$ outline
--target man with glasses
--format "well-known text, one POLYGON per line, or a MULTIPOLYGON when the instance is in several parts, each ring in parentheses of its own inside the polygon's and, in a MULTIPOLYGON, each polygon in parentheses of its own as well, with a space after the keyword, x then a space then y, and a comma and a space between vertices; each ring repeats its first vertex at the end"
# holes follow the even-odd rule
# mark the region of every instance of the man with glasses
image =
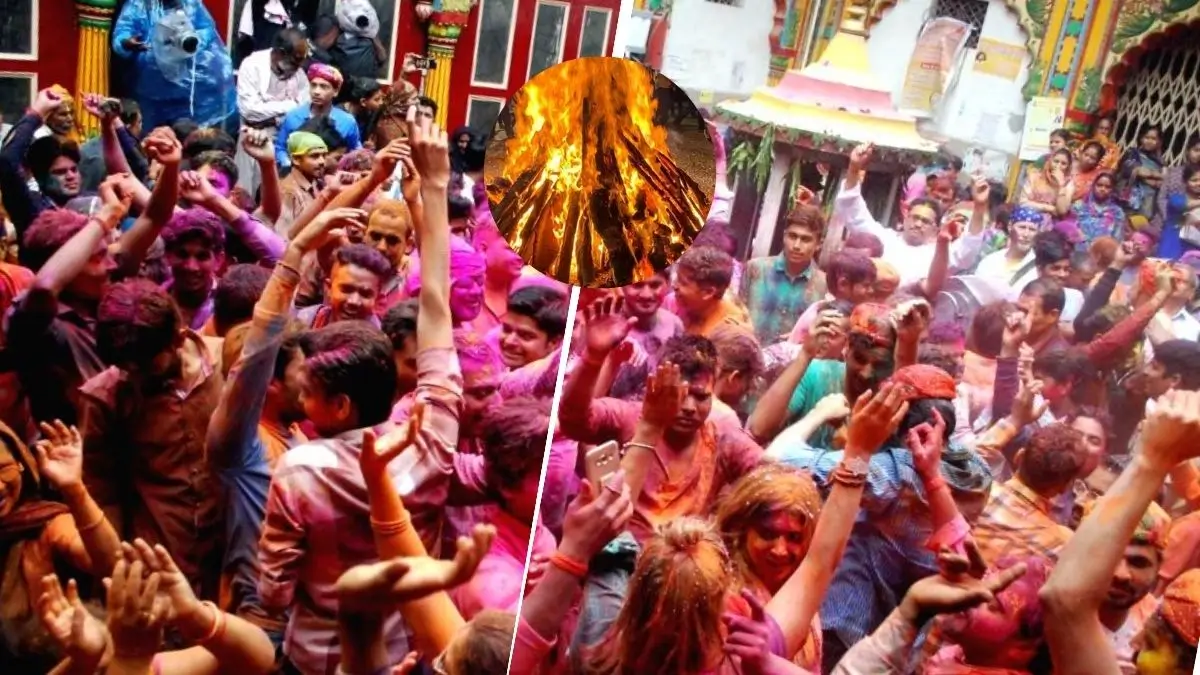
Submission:
MULTIPOLYGON (((841 190, 837 197, 832 220, 842 219, 849 232, 864 231, 877 236, 884 244, 883 260, 899 270, 901 286, 909 286, 926 278, 930 271, 942 222, 942 207, 938 202, 927 198, 918 198, 910 202, 907 213, 898 232, 881 224, 869 212, 861 193, 861 183, 874 151, 873 144, 863 144, 853 151, 841 190)), ((963 270, 972 267, 980 252, 986 218, 972 218, 968 230, 956 238, 950 249, 950 270, 963 270)), ((975 210, 987 210, 990 188, 985 180, 977 179, 971 187, 975 210)))
MULTIPOLYGON (((237 103, 242 126, 265 132, 273 142, 284 116, 296 107, 310 104, 310 84, 301 67, 308 55, 309 43, 301 31, 291 28, 280 31, 274 38, 271 48, 252 53, 240 64, 237 81, 237 103)), ((261 182, 261 174, 257 162, 240 147, 235 158, 239 176, 238 186, 255 195, 261 182)))

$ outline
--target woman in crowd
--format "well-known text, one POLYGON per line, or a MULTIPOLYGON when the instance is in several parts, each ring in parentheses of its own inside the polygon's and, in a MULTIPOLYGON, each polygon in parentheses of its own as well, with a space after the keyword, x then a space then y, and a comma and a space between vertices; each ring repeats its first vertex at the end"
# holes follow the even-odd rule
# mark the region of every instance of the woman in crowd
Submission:
POLYGON ((1019 204, 1036 210, 1043 214, 1043 223, 1048 224, 1064 215, 1070 200, 1070 178, 1073 158, 1069 150, 1064 148, 1053 153, 1050 158, 1045 169, 1041 171, 1030 171, 1025 180, 1020 192, 1019 204))
POLYGON ((1083 240, 1077 244, 1077 250, 1088 250, 1097 239, 1104 237, 1121 239, 1127 228, 1127 220, 1124 211, 1114 196, 1116 182, 1112 173, 1100 172, 1092 180, 1087 193, 1080 199, 1071 204, 1071 213, 1083 235, 1083 240))
POLYGON ((1151 125, 1141 130, 1136 146, 1128 149, 1121 158, 1117 169, 1118 187, 1118 199, 1131 215, 1136 214, 1148 219, 1153 218, 1155 214, 1158 192, 1162 186, 1164 165, 1161 155, 1162 131, 1157 125, 1151 125))

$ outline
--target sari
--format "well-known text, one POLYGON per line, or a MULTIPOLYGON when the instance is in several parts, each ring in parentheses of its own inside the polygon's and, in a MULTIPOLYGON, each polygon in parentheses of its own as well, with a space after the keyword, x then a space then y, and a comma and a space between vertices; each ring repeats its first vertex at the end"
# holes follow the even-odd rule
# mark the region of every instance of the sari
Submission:
POLYGON ((1111 140, 1103 136, 1097 135, 1092 138, 1088 141, 1097 143, 1104 147, 1105 151, 1098 166, 1098 170, 1106 172, 1112 172, 1117 169, 1121 155, 1119 146, 1111 140))
POLYGON ((1103 202, 1096 199, 1094 188, 1090 189, 1085 197, 1071 205, 1071 212, 1077 225, 1083 234, 1083 241, 1077 244, 1077 250, 1087 250, 1093 241, 1106 235, 1121 240, 1126 219, 1125 212, 1112 196, 1103 202))
POLYGON ((1147 169, 1162 173, 1163 163, 1159 153, 1148 153, 1137 148, 1130 148, 1122 158, 1119 165, 1117 192, 1118 199, 1128 211, 1141 214, 1150 219, 1155 215, 1158 190, 1133 174, 1138 169, 1147 169))
MULTIPOLYGON (((1054 205, 1056 204, 1060 186, 1055 185, 1045 172, 1031 169, 1022 185, 1019 196, 1019 203, 1032 203, 1054 205)), ((1051 219, 1051 214, 1043 213, 1043 222, 1037 224, 1041 226, 1048 225, 1051 219)))

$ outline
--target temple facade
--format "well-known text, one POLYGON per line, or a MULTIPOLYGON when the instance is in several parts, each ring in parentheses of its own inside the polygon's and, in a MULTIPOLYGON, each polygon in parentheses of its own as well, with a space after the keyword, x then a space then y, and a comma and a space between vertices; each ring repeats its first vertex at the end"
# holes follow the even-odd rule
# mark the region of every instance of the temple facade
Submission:
MULTIPOLYGON (((439 102, 439 122, 449 128, 470 124, 489 131, 504 102, 533 75, 558 62, 574 58, 611 54, 620 0, 371 0, 380 17, 380 38, 392 57, 380 79, 389 81, 399 74, 405 52, 423 53, 438 62, 424 82, 425 93, 439 102)), ((107 93, 112 56, 108 44, 110 25, 120 9, 119 0, 4 0, 0 4, 6 20, 0 24, 0 112, 9 123, 19 117, 38 89, 56 83, 73 90, 107 93)), ((228 45, 245 0, 203 0, 228 45)))

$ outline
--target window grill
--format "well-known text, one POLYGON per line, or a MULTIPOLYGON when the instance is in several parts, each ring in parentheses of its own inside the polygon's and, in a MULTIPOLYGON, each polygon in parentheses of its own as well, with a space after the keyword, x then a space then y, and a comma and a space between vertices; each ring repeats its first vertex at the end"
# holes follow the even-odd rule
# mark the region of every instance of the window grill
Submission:
POLYGON ((1189 137, 1200 132, 1200 63, 1200 45, 1194 39, 1163 42, 1159 48, 1146 52, 1131 75, 1120 88, 1117 106, 1117 122, 1113 138, 1123 149, 1135 146, 1141 133, 1152 124, 1162 128, 1161 151, 1167 166, 1183 163, 1189 137))
POLYGON ((976 48, 989 4, 986 0, 935 0, 932 13, 932 18, 949 17, 971 25, 971 30, 966 43, 967 48, 976 48))

